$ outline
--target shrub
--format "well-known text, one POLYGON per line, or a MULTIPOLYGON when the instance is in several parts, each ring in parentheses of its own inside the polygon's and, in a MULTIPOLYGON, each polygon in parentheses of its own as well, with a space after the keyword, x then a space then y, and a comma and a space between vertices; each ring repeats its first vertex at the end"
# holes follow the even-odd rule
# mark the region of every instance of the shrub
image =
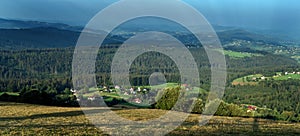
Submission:
POLYGON ((173 110, 187 112, 200 113, 198 114, 202 113, 204 105, 202 100, 192 96, 186 97, 184 96, 189 95, 191 94, 185 91, 186 90, 181 90, 181 88, 180 87, 176 87, 174 88, 168 88, 160 92, 159 96, 161 96, 161 97, 157 102, 155 105, 155 108, 166 110, 171 110, 173 107, 173 110), (192 107, 191 107, 194 102, 194 106, 192 110, 192 107), (176 102, 178 104, 175 106, 176 102), (187 98, 189 99, 186 99, 187 98))
POLYGON ((180 87, 175 87, 177 88, 168 88, 164 90, 161 92, 159 92, 163 94, 158 94, 162 96, 161 97, 157 102, 155 106, 155 108, 166 110, 171 110, 174 106, 178 99, 180 94, 180 89, 181 91, 180 87))
POLYGON ((204 108, 204 104, 202 100, 203 99, 196 99, 195 102, 194 109, 193 107, 192 113, 195 113, 202 114, 204 108))
POLYGON ((280 118, 281 120, 290 121, 294 118, 295 113, 290 111, 283 111, 280 116, 280 118))

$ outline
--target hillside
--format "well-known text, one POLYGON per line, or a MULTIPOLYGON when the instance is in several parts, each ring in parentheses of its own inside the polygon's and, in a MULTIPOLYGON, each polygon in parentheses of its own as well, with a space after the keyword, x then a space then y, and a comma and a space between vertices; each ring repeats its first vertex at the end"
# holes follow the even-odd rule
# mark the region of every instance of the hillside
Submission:
MULTIPOLYGON (((87 120, 80 108, 67 108, 44 106, 33 105, 17 103, 10 103, 0 102, 0 135, 6 136, 7 135, 103 135, 103 133, 87 120)), ((198 124, 199 115, 192 114, 183 124, 169 134, 170 135, 296 135, 300 134, 300 124, 283 122, 268 120, 247 118, 225 117, 221 117, 215 116, 207 125, 200 127, 198 124)), ((156 118, 166 113, 166 111, 160 110, 143 110, 134 109, 130 110, 117 110, 114 112, 123 117, 135 121, 144 121, 150 119, 156 118)))
POLYGON ((41 28, 19 29, 0 29, 0 47, 4 49, 15 49, 34 48, 63 48, 73 46, 75 46, 80 33, 76 32, 49 27, 41 27, 41 28))
MULTIPOLYGON (((84 27, 70 26, 65 24, 34 21, 9 20, 0 18, 0 49, 17 49, 40 48, 57 48, 74 47, 81 32, 84 27)), ((195 37, 195 36, 183 28, 179 25, 174 24, 170 24, 166 22, 164 24, 165 27, 162 27, 156 23, 150 25, 147 23, 135 23, 129 22, 117 28, 113 31, 111 36, 108 37, 106 43, 113 44, 120 44, 124 41, 132 36, 138 32, 153 31, 161 31, 172 35, 177 38, 182 42, 189 47, 199 47, 200 45, 199 41, 195 37)), ((227 44, 233 42, 237 40, 244 40, 254 42, 258 42, 266 44, 271 44, 274 46, 279 46, 281 42, 276 39, 265 36, 247 31, 242 29, 237 29, 233 27, 225 27, 214 25, 215 28, 220 40, 223 44, 227 44)), ((89 29, 86 30, 92 33, 105 33, 104 31, 89 29)))
POLYGON ((6 19, 0 18, 0 28, 3 29, 26 29, 42 27, 50 27, 59 29, 64 30, 76 31, 80 31, 84 28, 77 26, 71 26, 66 24, 58 23, 53 23, 37 21, 30 21, 16 20, 6 19))

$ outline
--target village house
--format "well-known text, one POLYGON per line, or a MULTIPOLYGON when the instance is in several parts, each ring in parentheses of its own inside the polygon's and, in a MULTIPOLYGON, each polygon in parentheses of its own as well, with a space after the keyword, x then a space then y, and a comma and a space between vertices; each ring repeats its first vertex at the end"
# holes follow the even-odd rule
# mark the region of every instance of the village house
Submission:
POLYGON ((129 90, 131 94, 135 94, 134 88, 130 88, 130 90, 129 90))
POLYGON ((287 72, 283 73, 286 75, 293 75, 297 74, 300 75, 300 72, 295 72, 295 71, 291 73, 287 72))
POLYGON ((87 98, 89 99, 87 100, 93 101, 97 98, 95 96, 91 96, 87 98))
POLYGON ((74 89, 69 90, 73 93, 76 93, 78 91, 74 89))
POLYGON ((77 90, 73 89, 70 90, 74 96, 77 96, 77 90))
POLYGON ((257 110, 257 108, 258 107, 254 106, 249 105, 248 107, 247 105, 247 113, 249 113, 257 110))
POLYGON ((134 102, 138 104, 142 103, 142 100, 138 98, 137 98, 133 100, 135 101, 134 102))
POLYGON ((114 87, 115 89, 120 90, 121 88, 121 87, 117 85, 117 86, 114 87))

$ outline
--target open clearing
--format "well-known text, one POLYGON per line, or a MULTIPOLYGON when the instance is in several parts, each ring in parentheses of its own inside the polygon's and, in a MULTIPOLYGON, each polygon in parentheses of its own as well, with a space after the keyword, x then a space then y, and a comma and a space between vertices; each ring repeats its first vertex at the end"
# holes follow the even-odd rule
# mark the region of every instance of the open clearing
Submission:
MULTIPOLYGON (((296 80, 300 80, 300 74, 289 74, 281 76, 265 77, 261 74, 257 74, 255 75, 250 75, 238 78, 234 80, 233 79, 232 85, 257 85, 260 81, 264 81, 260 78, 264 77, 267 81, 268 79, 277 80, 291 80, 289 79, 296 80)), ((282 72, 278 72, 276 73, 280 73, 282 72)))
MULTIPOLYGON (((98 129, 86 119, 81 109, 79 108, 70 108, 34 105, 16 103, 0 102, 0 135, 104 135, 102 131, 98 129)), ((261 119, 230 117, 213 117, 206 126, 198 126, 199 115, 192 114, 183 124, 169 134, 170 135, 300 135, 300 124, 280 121, 276 121, 261 119)), ((150 109, 133 109, 129 110, 116 110, 115 113, 125 118, 136 121, 143 121, 156 118, 166 113, 167 111, 150 109)))
POLYGON ((298 74, 288 74, 290 75, 278 76, 280 77, 275 77, 274 80, 287 80, 291 79, 300 80, 300 75, 298 74))
POLYGON ((236 79, 232 82, 232 85, 257 85, 258 83, 259 82, 252 81, 252 78, 259 78, 263 76, 264 75, 258 74, 254 75, 250 75, 236 79), (251 80, 248 81, 247 82, 247 78, 251 80))
POLYGON ((243 52, 237 52, 229 50, 224 50, 224 54, 227 55, 232 58, 242 58, 256 56, 263 56, 260 54, 251 53, 243 52))

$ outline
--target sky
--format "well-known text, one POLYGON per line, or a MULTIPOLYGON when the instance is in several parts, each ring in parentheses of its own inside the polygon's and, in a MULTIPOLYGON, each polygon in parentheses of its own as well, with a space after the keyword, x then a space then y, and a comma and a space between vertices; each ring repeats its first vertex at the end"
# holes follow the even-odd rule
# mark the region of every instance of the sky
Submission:
MULTIPOLYGON (((183 0, 194 7, 202 13, 207 18, 210 23, 226 26, 233 26, 266 29, 278 29, 290 31, 300 30, 300 0, 183 0)), ((83 26, 97 13, 102 9, 119 0, 0 0, 0 18, 13 19, 30 20, 54 22, 64 23, 72 25, 78 25, 83 26)))

